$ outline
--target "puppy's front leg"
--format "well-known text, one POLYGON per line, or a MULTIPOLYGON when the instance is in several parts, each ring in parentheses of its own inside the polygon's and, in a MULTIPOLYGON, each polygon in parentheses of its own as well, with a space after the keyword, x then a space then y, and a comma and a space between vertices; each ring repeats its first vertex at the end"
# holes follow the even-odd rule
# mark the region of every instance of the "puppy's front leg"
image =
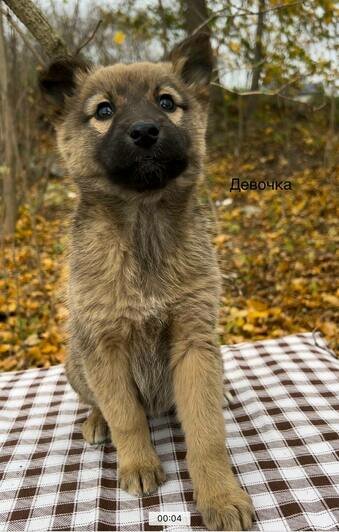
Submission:
POLYGON ((195 306, 186 303, 184 308, 177 309, 173 325, 173 339, 171 361, 173 365, 174 392, 178 415, 185 433, 187 448, 187 458, 189 470, 191 476, 198 509, 202 514, 205 525, 212 530, 240 530, 250 528, 252 521, 252 505, 249 497, 240 487, 232 472, 225 443, 225 433, 222 409, 223 398, 222 381, 222 362, 220 352, 214 341, 213 321, 213 305, 210 311, 206 306, 206 300, 195 306))
POLYGON ((151 493, 166 479, 158 457, 151 442, 150 434, 145 413, 137 397, 137 391, 131 375, 128 359, 128 351, 121 346, 102 341, 94 352, 85 360, 86 378, 100 410, 110 429, 112 440, 117 449, 120 487, 134 495, 139 495, 151 493))

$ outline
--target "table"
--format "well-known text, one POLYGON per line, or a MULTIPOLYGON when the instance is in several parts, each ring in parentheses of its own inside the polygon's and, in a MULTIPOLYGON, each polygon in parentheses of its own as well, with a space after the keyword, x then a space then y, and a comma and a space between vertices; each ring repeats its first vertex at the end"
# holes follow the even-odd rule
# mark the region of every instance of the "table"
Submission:
MULTIPOLYGON (((141 498, 133 497, 118 488, 116 452, 111 444, 93 447, 85 443, 81 434, 81 424, 86 417, 88 408, 80 403, 66 380, 62 365, 44 369, 37 369, 0 374, 0 531, 105 530, 158 530, 148 524, 148 511, 191 511, 191 526, 180 530, 205 530, 194 503, 191 484, 185 459, 185 442, 180 426, 174 414, 150 420, 152 438, 167 474, 167 482, 154 494, 141 498)), ((233 467, 238 479, 252 497, 256 511, 256 520, 252 529, 273 532, 293 530, 339 530, 339 400, 339 362, 319 334, 305 333, 277 339, 222 347, 225 372, 225 384, 233 395, 232 405, 223 409, 233 467)))

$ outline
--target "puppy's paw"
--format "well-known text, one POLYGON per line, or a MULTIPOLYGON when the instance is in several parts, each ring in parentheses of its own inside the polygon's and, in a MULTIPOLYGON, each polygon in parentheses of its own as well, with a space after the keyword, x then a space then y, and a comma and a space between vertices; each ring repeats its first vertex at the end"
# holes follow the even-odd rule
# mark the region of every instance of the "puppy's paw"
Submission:
POLYGON ((232 403, 234 399, 232 394, 231 393, 228 389, 224 389, 224 396, 223 407, 229 407, 232 403))
POLYGON ((237 485, 234 490, 208 497, 207 493, 203 499, 199 498, 197 506, 202 515, 204 522, 208 530, 216 530, 235 531, 246 530, 250 528, 252 523, 254 511, 250 497, 240 488, 237 485))
POLYGON ((82 433, 85 441, 92 445, 96 445, 105 443, 111 441, 108 426, 100 411, 94 408, 85 421, 82 426, 82 433))
POLYGON ((123 470, 120 472, 119 479, 120 488, 135 496, 141 496, 145 494, 149 494, 157 490, 158 486, 164 482, 166 477, 161 465, 138 467, 133 469, 123 470))

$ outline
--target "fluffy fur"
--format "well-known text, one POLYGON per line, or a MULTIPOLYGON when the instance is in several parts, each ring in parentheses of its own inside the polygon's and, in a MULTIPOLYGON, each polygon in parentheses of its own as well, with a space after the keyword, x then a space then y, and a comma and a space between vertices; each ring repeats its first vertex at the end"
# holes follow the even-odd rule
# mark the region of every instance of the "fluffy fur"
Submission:
POLYGON ((40 80, 43 90, 56 100, 60 108, 57 132, 58 146, 66 166, 79 188, 80 197, 72 225, 69 296, 71 338, 66 366, 69 381, 82 400, 94 408, 83 426, 83 437, 90 443, 100 443, 111 437, 118 453, 120 486, 131 493, 139 495, 151 492, 166 478, 151 441, 145 413, 158 414, 175 406, 186 437, 188 463, 198 507, 208 529, 238 530, 251 527, 252 506, 248 495, 239 487, 230 467, 226 448, 223 413, 222 364, 216 333, 220 287, 220 277, 216 257, 210 241, 206 214, 197 197, 197 185, 202 177, 205 148, 208 84, 213 64, 205 36, 197 35, 194 40, 184 42, 173 51, 168 61, 156 64, 146 63, 95 68, 68 60, 57 61, 40 80), (151 120, 159 126, 161 133, 155 147, 144 151, 132 143, 128 133, 135 120, 151 120), (95 115, 96 106, 103 99, 111 102, 115 112, 110 120, 99 121, 95 115), (173 112, 167 112, 159 106, 159 95, 165 91, 178 105, 173 112))

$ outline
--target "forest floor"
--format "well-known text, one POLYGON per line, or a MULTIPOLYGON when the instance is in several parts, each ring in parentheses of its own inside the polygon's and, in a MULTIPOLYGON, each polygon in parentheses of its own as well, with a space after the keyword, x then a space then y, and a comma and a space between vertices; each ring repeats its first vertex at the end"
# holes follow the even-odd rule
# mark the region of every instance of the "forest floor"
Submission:
MULTIPOLYGON (((325 169, 314 145, 314 139, 303 132, 303 151, 292 144, 282 151, 278 144, 272 148, 272 131, 268 126, 257 139, 260 149, 254 144, 242 148, 239 157, 215 148, 207 166, 207 186, 217 224, 214 242, 219 254, 224 282, 219 331, 222 344, 278 337, 299 332, 318 330, 323 334, 332 348, 336 349, 339 292, 335 287, 338 278, 336 252, 338 240, 334 186, 336 174, 334 169, 325 169), (244 181, 291 181, 292 190, 230 190, 234 177, 244 181)), ((2 242, 0 257, 0 369, 5 371, 47 366, 61 363, 65 357, 67 311, 64 298, 66 279, 67 231, 75 194, 67 179, 52 178, 48 180, 42 204, 37 207, 35 200, 38 195, 37 185, 31 188, 28 202, 21 207, 14 240, 2 242)))

